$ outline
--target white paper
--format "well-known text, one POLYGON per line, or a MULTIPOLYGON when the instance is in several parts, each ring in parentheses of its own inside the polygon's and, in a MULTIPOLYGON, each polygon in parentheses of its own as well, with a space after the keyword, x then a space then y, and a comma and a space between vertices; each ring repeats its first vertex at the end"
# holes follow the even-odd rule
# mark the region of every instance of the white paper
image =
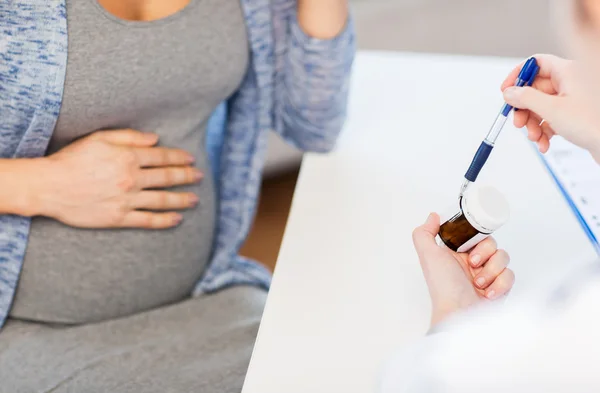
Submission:
POLYGON ((556 137, 552 139, 550 151, 543 157, 563 189, 567 193, 575 207, 581 215, 585 223, 596 238, 600 240, 600 167, 587 151, 574 145, 560 137, 556 137))

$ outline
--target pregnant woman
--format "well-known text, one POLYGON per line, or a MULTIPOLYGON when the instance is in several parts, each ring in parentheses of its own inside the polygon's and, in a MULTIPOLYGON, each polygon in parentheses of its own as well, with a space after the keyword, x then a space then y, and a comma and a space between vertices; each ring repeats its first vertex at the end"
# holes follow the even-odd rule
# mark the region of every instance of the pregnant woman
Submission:
POLYGON ((332 147, 344 119, 349 72, 354 53, 353 34, 345 0, 15 0, 0 2, 0 323, 0 392, 240 392, 270 280, 266 270, 236 254, 249 229, 259 187, 267 134, 272 129, 303 150, 326 151, 332 147))

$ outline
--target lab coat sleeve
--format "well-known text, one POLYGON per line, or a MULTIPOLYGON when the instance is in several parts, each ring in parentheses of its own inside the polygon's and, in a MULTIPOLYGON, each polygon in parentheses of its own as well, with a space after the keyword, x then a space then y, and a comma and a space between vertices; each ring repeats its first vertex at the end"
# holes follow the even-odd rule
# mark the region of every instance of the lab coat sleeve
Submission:
POLYGON ((379 393, 436 393, 443 392, 441 385, 442 381, 437 380, 433 372, 432 358, 435 354, 436 350, 448 337, 449 333, 437 333, 428 336, 402 350, 387 363, 384 369, 379 389, 379 393))
POLYGON ((484 307, 455 317, 444 326, 441 332, 429 335, 398 351, 395 357, 387 363, 381 377, 379 393, 470 393, 543 392, 600 392, 600 375, 597 371, 597 365, 600 361, 600 319, 597 312, 600 308, 600 265, 597 261, 591 268, 584 267, 560 280, 558 284, 542 285, 531 290, 528 294, 510 298, 510 304, 484 307))

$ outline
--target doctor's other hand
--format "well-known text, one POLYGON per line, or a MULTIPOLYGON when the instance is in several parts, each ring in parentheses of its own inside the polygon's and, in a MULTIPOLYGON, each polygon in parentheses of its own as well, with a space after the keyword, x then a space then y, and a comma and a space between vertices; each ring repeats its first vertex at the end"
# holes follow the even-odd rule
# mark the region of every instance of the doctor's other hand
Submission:
POLYGON ((429 290, 432 302, 432 316, 431 323, 432 327, 456 313, 467 309, 482 302, 496 300, 508 294, 514 285, 515 277, 514 272, 507 268, 509 261, 509 255, 503 250, 498 250, 495 240, 490 237, 480 243, 468 253, 457 253, 442 245, 437 245, 436 238, 440 228, 440 217, 436 214, 431 214, 425 224, 415 229, 413 233, 413 240, 429 290))
POLYGON ((515 82, 525 62, 518 65, 509 75, 503 83, 501 88, 506 102, 520 110, 514 113, 514 123, 517 128, 527 127, 529 140, 537 143, 540 151, 545 154, 550 146, 550 140, 554 135, 558 135, 583 148, 590 151, 596 160, 600 162, 600 122, 598 116, 588 109, 578 84, 577 77, 577 64, 573 61, 550 55, 534 55, 540 67, 540 72, 532 87, 514 87, 515 82))

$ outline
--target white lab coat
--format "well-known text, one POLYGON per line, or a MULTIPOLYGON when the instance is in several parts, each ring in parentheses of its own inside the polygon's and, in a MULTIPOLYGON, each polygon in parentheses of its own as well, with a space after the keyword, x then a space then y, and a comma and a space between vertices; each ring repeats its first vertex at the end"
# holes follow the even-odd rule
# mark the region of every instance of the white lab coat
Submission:
POLYGON ((524 295, 511 298, 507 304, 475 310, 463 315, 458 316, 410 347, 402 349, 384 370, 380 391, 382 393, 600 393, 600 261, 593 264, 581 265, 562 278, 547 280, 524 295))

